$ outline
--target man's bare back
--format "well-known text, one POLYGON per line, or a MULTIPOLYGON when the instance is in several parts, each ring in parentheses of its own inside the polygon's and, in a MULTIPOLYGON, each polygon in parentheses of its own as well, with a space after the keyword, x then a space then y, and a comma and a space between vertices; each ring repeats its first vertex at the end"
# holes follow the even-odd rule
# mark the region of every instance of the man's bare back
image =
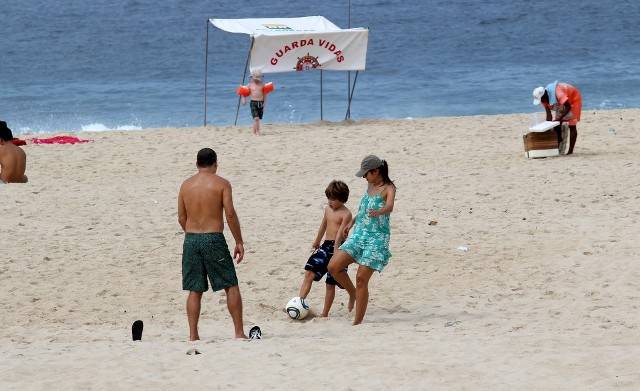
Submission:
POLYGON ((231 187, 228 181, 213 173, 207 172, 199 172, 199 173, 185 180, 181 187, 179 197, 179 212, 184 211, 184 231, 192 233, 222 232, 224 228, 223 217, 224 202, 223 201, 225 192, 231 192, 231 187))
POLYGON ((6 183, 26 183, 28 179, 25 175, 26 165, 26 154, 23 149, 15 145, 9 141, 0 142, 0 180, 6 183))

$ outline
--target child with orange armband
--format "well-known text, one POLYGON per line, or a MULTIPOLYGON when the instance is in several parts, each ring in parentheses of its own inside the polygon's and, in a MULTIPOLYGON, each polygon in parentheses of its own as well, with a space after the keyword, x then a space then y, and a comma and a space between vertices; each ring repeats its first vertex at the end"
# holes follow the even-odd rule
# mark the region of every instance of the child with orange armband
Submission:
POLYGON ((253 122, 252 130, 254 135, 260 135, 261 121, 263 117, 267 94, 273 91, 273 83, 264 83, 262 73, 258 71, 252 73, 249 84, 248 86, 240 86, 237 92, 242 98, 242 105, 246 104, 247 97, 250 97, 250 105, 253 122))

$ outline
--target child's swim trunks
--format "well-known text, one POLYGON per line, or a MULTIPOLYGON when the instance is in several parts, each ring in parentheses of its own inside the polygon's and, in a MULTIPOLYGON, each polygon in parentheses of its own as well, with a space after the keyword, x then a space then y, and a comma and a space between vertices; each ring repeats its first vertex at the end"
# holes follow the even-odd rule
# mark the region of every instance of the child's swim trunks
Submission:
POLYGON ((325 240, 315 253, 313 253, 309 258, 304 268, 306 270, 311 271, 315 274, 314 281, 319 281, 326 273, 326 283, 332 285, 337 285, 342 288, 328 271, 327 267, 334 251, 334 240, 325 240))
POLYGON ((251 100, 250 105, 252 118, 258 118, 262 119, 263 117, 264 101, 259 101, 251 100))
POLYGON ((224 237, 223 233, 186 233, 184 238, 182 262, 182 276, 183 290, 199 292, 204 292, 208 290, 207 276, 208 276, 213 292, 226 288, 238 285, 234 264, 224 237))

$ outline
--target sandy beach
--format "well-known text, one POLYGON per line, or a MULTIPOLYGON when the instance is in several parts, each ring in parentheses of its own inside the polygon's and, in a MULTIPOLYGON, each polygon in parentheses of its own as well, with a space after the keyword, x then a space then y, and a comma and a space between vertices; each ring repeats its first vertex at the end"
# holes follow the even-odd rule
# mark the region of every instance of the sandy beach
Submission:
MULTIPOLYGON (((640 389, 640 263, 640 156, 640 110, 583 111, 574 156, 529 160, 524 157, 522 135, 531 122, 528 114, 292 125, 266 124, 263 137, 252 136, 248 127, 177 128, 77 134, 94 142, 75 145, 27 145, 29 184, 0 186, 0 390, 262 389, 349 390, 634 390, 640 389), (303 321, 290 321, 282 308, 298 292, 306 260, 326 203, 324 190, 330 179, 343 179, 352 190, 347 206, 354 212, 367 183, 354 175, 363 156, 374 153, 387 160, 398 191, 392 219, 391 260, 387 269, 372 278, 369 308, 363 326, 352 327, 345 291, 338 291, 329 320, 311 316, 303 321), (180 183, 195 172, 195 154, 203 146, 217 150, 220 175, 231 181, 248 254, 237 270, 244 302, 245 330, 259 324, 264 339, 247 342, 232 340, 232 328, 223 293, 205 293, 200 327, 202 355, 186 356, 188 331, 180 273, 183 234, 177 222, 176 199, 180 183), (136 318, 146 322, 142 342, 132 342, 129 329, 136 318)), ((309 298, 313 310, 320 314, 325 283, 315 283, 309 298)))

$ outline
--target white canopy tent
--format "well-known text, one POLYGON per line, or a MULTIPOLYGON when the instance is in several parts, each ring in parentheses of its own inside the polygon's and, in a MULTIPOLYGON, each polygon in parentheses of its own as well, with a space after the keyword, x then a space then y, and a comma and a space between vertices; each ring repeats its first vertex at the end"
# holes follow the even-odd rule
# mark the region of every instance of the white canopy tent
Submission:
MULTIPOLYGON (((341 29, 327 19, 321 16, 309 16, 311 17, 289 18, 231 19, 208 19, 206 25, 204 108, 204 121, 205 127, 207 122, 207 90, 209 39, 209 26, 212 25, 226 32, 247 34, 252 38, 242 79, 242 85, 246 81, 247 68, 252 72, 272 73, 302 71, 317 69, 321 71, 320 84, 321 97, 320 102, 322 120, 322 70, 349 71, 357 71, 353 84, 348 86, 348 101, 345 119, 350 118, 350 107, 359 71, 365 70, 368 36, 368 28, 341 29)), ((240 100, 239 98, 235 123, 237 122, 240 100)))

